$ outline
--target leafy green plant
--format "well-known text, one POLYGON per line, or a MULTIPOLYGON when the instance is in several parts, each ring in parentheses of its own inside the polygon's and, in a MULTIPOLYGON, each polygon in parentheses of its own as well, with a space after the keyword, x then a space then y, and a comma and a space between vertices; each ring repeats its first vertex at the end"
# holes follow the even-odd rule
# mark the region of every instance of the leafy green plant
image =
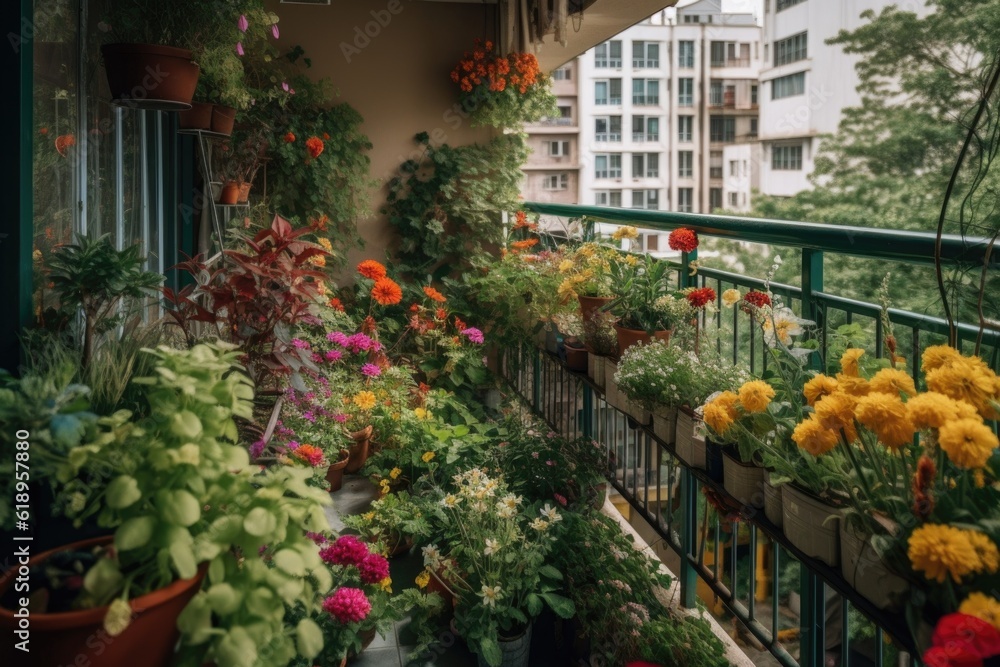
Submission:
POLYGON ((619 317, 618 325, 624 328, 642 330, 651 334, 656 331, 670 330, 680 323, 689 321, 694 315, 695 311, 680 293, 674 293, 670 290, 671 266, 645 253, 640 260, 631 255, 610 265, 611 287, 614 300, 604 308, 619 317))
POLYGON ((725 648, 721 641, 712 631, 708 621, 694 616, 681 616, 676 614, 655 618, 640 627, 642 645, 641 656, 645 659, 661 665, 680 664, 693 667, 724 667, 730 664, 725 655, 725 648))
POLYGON ((345 525, 356 530, 367 539, 380 545, 385 554, 391 553, 411 540, 419 544, 432 535, 432 529, 422 498, 410 495, 406 490, 393 493, 388 493, 373 501, 368 511, 360 515, 345 517, 345 525))
POLYGON ((62 246, 50 255, 48 262, 48 277, 60 299, 63 310, 73 314, 78 309, 82 310, 84 320, 81 366, 87 368, 94 353, 96 335, 117 325, 123 317, 117 311, 123 301, 154 295, 164 278, 161 274, 141 270, 145 262, 138 244, 117 251, 108 234, 98 238, 80 237, 77 243, 62 246))

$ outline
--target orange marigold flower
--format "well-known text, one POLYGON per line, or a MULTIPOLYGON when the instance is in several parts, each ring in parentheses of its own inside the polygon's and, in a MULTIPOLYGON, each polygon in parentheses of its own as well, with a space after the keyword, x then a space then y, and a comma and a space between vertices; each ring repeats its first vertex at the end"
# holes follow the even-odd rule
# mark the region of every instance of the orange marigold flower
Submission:
POLYGON ((464 330, 468 328, 465 322, 458 317, 454 318, 455 327, 459 330, 464 330))
POLYGON ((424 286, 423 290, 426 296, 432 300, 440 303, 444 303, 446 301, 446 297, 439 291, 434 288, 429 286, 424 286))
POLYGON ((420 305, 416 303, 412 303, 408 310, 412 313, 418 313, 420 310, 420 305))
POLYGON ((387 277, 383 277, 376 280, 371 292, 372 298, 381 305, 385 306, 398 304, 402 299, 402 291, 399 285, 394 281, 387 277))
POLYGON ((511 247, 515 250, 524 250, 538 244, 538 238, 531 238, 511 243, 511 247))
POLYGON ((358 273, 365 277, 376 281, 386 277, 387 273, 386 267, 378 261, 368 259, 361 262, 357 268, 358 273))
POLYGON ((284 135, 283 140, 287 143, 293 143, 296 139, 295 135, 291 132, 288 132, 284 135))
POLYGON ((345 309, 343 304, 340 299, 336 297, 331 297, 328 302, 328 306, 339 312, 344 312, 345 309))
POLYGON ((447 316, 447 313, 444 308, 437 308, 435 315, 436 319, 441 320, 445 320, 447 316))
POLYGON ((323 152, 325 146, 323 140, 315 136, 313 136, 305 141, 306 148, 310 156, 315 159, 323 152))
POLYGON ((668 244, 671 249, 683 252, 691 252, 698 247, 698 238, 695 231, 684 227, 673 230, 668 237, 668 244))

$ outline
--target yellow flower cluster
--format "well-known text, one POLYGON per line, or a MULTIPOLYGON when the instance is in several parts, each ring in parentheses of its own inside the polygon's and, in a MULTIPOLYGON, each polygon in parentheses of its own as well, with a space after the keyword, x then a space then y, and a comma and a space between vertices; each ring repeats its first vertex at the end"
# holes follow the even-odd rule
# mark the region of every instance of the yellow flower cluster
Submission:
POLYGON ((612 234, 612 239, 616 241, 620 241, 624 239, 632 240, 638 238, 639 234, 637 229, 633 226, 620 226, 612 234))
POLYGON ((949 577, 958 585, 964 577, 975 574, 995 574, 1000 564, 1000 554, 995 543, 986 535, 977 531, 961 529, 946 525, 934 524, 926 524, 913 531, 908 541, 908 556, 914 569, 923 573, 929 579, 942 583, 949 577))
POLYGON ((370 410, 376 405, 376 398, 373 392, 369 391, 360 391, 352 399, 355 405, 362 410, 370 410))
POLYGON ((960 606, 958 611, 964 614, 976 617, 992 625, 1000 631, 1000 603, 994 598, 978 592, 975 592, 970 594, 960 606))
POLYGON ((753 380, 745 383, 739 388, 738 393, 727 391, 721 393, 705 405, 703 412, 704 421, 712 430, 721 435, 725 434, 742 415, 764 412, 775 395, 775 391, 770 384, 762 380, 753 380))
POLYGON ((928 389, 938 392, 959 401, 963 401, 975 407, 981 417, 992 420, 1000 418, 996 405, 1000 397, 1000 378, 979 357, 964 357, 955 349, 944 345, 928 347, 922 358, 928 389))

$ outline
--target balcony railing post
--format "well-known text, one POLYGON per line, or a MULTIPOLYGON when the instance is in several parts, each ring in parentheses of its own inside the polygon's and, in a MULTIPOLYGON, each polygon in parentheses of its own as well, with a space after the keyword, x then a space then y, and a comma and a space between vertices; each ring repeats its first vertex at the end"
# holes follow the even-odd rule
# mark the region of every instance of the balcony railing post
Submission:
MULTIPOLYGON (((823 291, 824 260, 822 251, 811 249, 803 249, 801 260, 801 286, 802 302, 801 315, 804 319, 816 322, 818 335, 825 337, 825 324, 822 320, 822 314, 815 294, 823 291)), ((818 370, 823 362, 818 353, 813 353, 810 358, 811 365, 818 370)))
POLYGON ((532 351, 533 365, 532 400, 532 407, 541 414, 543 411, 541 403, 542 399, 541 374, 541 350, 535 347, 532 351))
POLYGON ((594 412, 593 389, 587 384, 583 382, 582 407, 582 418, 581 429, 583 437, 588 438, 593 438, 595 430, 594 427, 594 412))
POLYGON ((822 579, 806 567, 802 567, 800 575, 800 658, 799 663, 801 667, 822 667, 826 664, 825 655, 826 596, 824 583, 822 579))
POLYGON ((686 466, 681 468, 680 485, 682 521, 681 526, 680 591, 680 604, 686 608, 696 608, 696 596, 698 575, 690 559, 697 556, 698 497, 697 480, 686 466))
POLYGON ((682 252, 681 257, 681 268, 679 276, 678 285, 681 290, 696 285, 695 277, 691 275, 690 267, 692 263, 697 260, 697 249, 690 252, 682 252))

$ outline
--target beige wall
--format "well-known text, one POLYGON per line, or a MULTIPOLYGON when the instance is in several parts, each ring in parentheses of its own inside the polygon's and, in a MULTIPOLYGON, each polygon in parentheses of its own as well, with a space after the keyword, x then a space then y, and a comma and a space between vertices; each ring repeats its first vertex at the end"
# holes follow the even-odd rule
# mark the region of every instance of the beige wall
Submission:
POLYGON ((374 145, 371 153, 372 175, 379 183, 371 198, 373 216, 358 223, 367 248, 349 256, 349 267, 364 257, 383 258, 394 234, 384 216, 377 212, 386 199, 385 183, 416 148, 412 136, 426 130, 434 142, 460 145, 489 140, 489 129, 474 129, 453 109, 459 92, 448 76, 465 50, 472 48, 474 39, 484 33, 484 6, 407 0, 334 0, 330 6, 280 4, 275 0, 267 0, 268 8, 280 16, 281 46, 301 45, 312 60, 312 76, 331 79, 342 100, 353 105, 365 119, 364 129, 374 145), (380 17, 384 26, 375 22, 380 17))

